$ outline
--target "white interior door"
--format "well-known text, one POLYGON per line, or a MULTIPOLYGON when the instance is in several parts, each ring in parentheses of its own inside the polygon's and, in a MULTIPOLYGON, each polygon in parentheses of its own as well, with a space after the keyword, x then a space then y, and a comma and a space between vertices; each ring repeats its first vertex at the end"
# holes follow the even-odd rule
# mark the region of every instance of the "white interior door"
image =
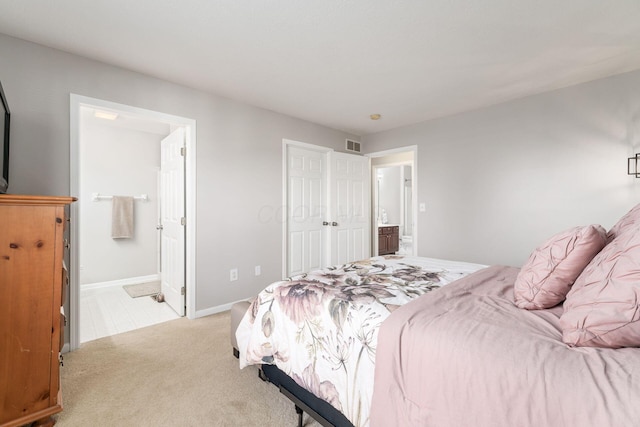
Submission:
POLYGON ((160 198, 161 260, 161 290, 165 297, 165 301, 182 317, 185 313, 185 182, 185 133, 184 128, 179 128, 163 139, 161 143, 160 198))
POLYGON ((329 258, 331 266, 364 259, 370 257, 370 195, 369 158, 345 153, 332 152, 328 154, 330 159, 330 203, 331 241, 329 258))
POLYGON ((287 266, 286 276, 291 276, 324 267, 326 263, 325 254, 327 230, 323 225, 327 199, 326 176, 326 153, 290 146, 287 149, 287 266))

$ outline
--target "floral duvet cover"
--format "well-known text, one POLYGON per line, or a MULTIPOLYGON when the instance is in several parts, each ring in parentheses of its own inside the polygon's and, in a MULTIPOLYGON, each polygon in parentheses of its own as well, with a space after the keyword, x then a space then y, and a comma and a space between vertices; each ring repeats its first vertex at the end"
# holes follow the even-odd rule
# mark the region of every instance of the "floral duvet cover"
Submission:
POLYGON ((483 265, 415 257, 392 255, 370 259, 314 271, 271 284, 259 294, 242 320, 236 332, 240 355, 240 368, 253 364, 274 364, 303 387, 341 411, 356 427, 368 426, 370 405, 373 391, 374 367, 379 327, 394 309, 418 297, 480 269, 483 265))

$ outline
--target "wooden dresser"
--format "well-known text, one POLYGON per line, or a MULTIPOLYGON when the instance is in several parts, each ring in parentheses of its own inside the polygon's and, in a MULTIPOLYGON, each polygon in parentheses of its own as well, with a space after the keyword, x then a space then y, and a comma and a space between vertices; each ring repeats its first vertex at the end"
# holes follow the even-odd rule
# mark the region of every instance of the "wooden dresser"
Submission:
POLYGON ((66 270, 64 266, 64 232, 66 224, 65 208, 76 199, 69 197, 59 197, 8 195, 0 195, 0 427, 19 426, 33 422, 40 426, 51 426, 55 423, 50 416, 62 410, 59 369, 64 320, 61 308, 63 304, 63 284, 66 280, 66 270))
POLYGON ((399 249, 399 226, 378 226, 378 255, 395 254, 399 249))

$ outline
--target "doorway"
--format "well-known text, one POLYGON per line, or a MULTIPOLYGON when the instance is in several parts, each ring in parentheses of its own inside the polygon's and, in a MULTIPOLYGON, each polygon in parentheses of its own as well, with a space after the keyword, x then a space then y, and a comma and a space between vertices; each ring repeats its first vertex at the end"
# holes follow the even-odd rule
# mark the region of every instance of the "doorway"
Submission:
POLYGON ((372 198, 372 253, 379 254, 378 233, 378 228, 392 226, 398 228, 398 255, 417 255, 417 208, 414 197, 417 193, 417 146, 403 148, 368 154, 371 158, 372 168, 371 178, 372 198))
MULTIPOLYGON (((143 326, 183 315, 195 317, 195 291, 194 287, 195 267, 195 184, 195 121, 106 101, 71 95, 71 194, 78 198, 71 211, 70 286, 70 350, 77 349, 83 340, 80 331, 86 332, 92 319, 82 309, 80 296, 89 283, 96 289, 114 288, 122 294, 122 285, 134 282, 153 282, 163 279, 162 289, 165 290, 164 278, 167 271, 180 280, 176 287, 181 294, 179 302, 173 298, 174 309, 165 309, 164 314, 153 308, 160 305, 156 302, 143 308, 153 319, 141 319, 129 309, 114 302, 112 306, 121 312, 108 316, 120 323, 119 328, 131 328, 131 323, 143 326), (160 164, 161 150, 160 141, 177 130, 182 134, 181 144, 177 149, 182 162, 183 180, 176 184, 182 192, 178 202, 174 199, 171 212, 179 215, 178 221, 182 235, 182 252, 177 254, 171 246, 173 264, 168 267, 164 256, 168 251, 159 244, 163 236, 160 204, 163 182, 160 164), (133 197, 133 214, 130 220, 134 229, 130 238, 118 239, 111 235, 112 206, 116 195, 133 197)), ((131 299, 128 303, 149 304, 150 296, 131 299)), ((163 193, 177 194, 174 190, 163 193)), ((105 300, 114 297, 100 296, 105 300)))

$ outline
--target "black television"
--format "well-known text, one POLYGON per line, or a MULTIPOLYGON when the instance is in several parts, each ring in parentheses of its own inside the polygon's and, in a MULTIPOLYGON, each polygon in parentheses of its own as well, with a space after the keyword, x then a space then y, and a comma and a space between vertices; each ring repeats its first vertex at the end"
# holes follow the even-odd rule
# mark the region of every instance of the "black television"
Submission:
POLYGON ((2 145, 2 150, 0 153, 0 167, 2 174, 0 177, 0 193, 6 193, 8 188, 9 174, 9 154, 10 132, 10 110, 0 81, 0 130, 2 133, 2 140, 0 141, 2 145))

